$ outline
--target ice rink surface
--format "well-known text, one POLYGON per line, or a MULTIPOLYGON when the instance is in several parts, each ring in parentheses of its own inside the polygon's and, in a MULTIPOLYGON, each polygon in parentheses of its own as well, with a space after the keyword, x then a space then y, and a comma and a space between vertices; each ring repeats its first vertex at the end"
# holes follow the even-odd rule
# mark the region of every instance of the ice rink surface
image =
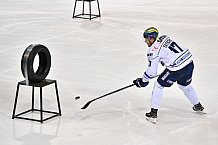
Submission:
MULTIPOLYGON (((218 70, 217 60, 218 56, 218 0, 156 0, 152 1, 138 0, 100 0, 102 18, 93 19, 92 21, 80 19, 72 19, 72 11, 75 1, 69 0, 1 0, 0 11, 0 112, 0 145, 7 145, 218 145, 218 80, 217 76, 218 70), (192 50, 195 66, 193 85, 208 115, 198 115, 192 111, 192 106, 175 84, 169 89, 165 89, 158 116, 158 121, 156 125, 150 123, 145 120, 144 113, 150 110, 150 98, 154 80, 151 81, 148 87, 141 89, 132 87, 92 103, 85 111, 80 109, 86 102, 94 98, 130 84, 134 78, 141 77, 147 66, 146 53, 146 46, 142 37, 143 30, 151 25, 158 28, 161 34, 168 34, 192 50), (57 80, 61 104, 62 116, 43 123, 34 122, 16 119, 11 120, 17 82, 23 80, 20 67, 22 54, 29 44, 43 44, 49 48, 52 58, 52 65, 48 78, 57 80), (78 100, 74 99, 77 95, 82 97, 78 100)), ((18 103, 17 112, 29 109, 31 104, 31 88, 22 86, 20 90, 18 103)), ((56 111, 57 106, 53 87, 49 86, 44 89, 44 109, 56 111)), ((36 108, 40 100, 36 97, 36 108)), ((35 96, 39 96, 38 89, 35 96)), ((37 113, 31 116, 38 117, 37 113)), ((95 4, 93 1, 93 10, 95 4)))

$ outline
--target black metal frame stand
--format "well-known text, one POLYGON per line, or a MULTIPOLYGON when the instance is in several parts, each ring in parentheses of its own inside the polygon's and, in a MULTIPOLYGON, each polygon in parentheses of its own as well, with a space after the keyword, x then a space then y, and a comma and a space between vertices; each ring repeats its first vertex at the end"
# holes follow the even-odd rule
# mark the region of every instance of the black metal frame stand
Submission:
POLYGON ((99 2, 98 0, 75 0, 75 2, 73 14, 73 18, 79 18, 86 19, 90 19, 90 20, 94 18, 101 17, 100 9, 99 2), (92 14, 91 11, 91 2, 93 1, 97 1, 98 10, 98 14, 92 14), (82 1, 83 2, 82 13, 80 14, 75 15, 76 8, 77 2, 78 1, 82 1), (89 14, 85 14, 84 9, 85 2, 89 2, 89 14), (90 17, 85 17, 85 16, 89 16, 90 17))
POLYGON ((23 81, 18 82, 17 87, 15 99, 13 111, 12 118, 13 119, 15 118, 28 120, 35 121, 43 123, 44 121, 48 120, 57 116, 61 116, 61 110, 59 96, 58 92, 57 81, 55 80, 46 79, 42 81, 37 83, 34 83, 27 85, 25 80, 23 81), (21 85, 31 86, 32 88, 32 108, 28 110, 15 115, 18 98, 20 84, 21 85), (55 88, 57 100, 58 108, 58 112, 49 111, 43 110, 43 105, 42 92, 42 88, 48 85, 55 83, 55 88), (34 106, 34 89, 35 87, 39 87, 40 89, 40 109, 35 109, 34 106), (40 113, 40 119, 36 119, 25 117, 20 116, 30 112, 33 112, 36 111, 40 113), (43 117, 43 113, 46 113, 53 114, 53 115, 44 119, 43 117))

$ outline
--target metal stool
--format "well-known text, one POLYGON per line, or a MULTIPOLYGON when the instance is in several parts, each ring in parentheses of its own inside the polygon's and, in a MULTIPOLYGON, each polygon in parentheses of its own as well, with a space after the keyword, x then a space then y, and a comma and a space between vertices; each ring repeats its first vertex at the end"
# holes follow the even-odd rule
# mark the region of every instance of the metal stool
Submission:
POLYGON ((98 0, 75 0, 75 2, 73 14, 73 18, 79 18, 86 19, 90 19, 90 20, 94 18, 101 17, 100 11, 99 2, 98 0), (93 1, 97 1, 98 10, 98 14, 92 14, 91 11, 91 2, 93 1), (82 13, 80 14, 75 15, 76 8, 77 2, 78 1, 79 1, 83 2, 82 13), (85 12, 84 8, 85 2, 89 2, 89 14, 85 14, 85 12), (90 17, 85 17, 88 16, 90 17))
POLYGON ((15 118, 28 120, 41 122, 42 123, 47 120, 48 120, 57 116, 61 116, 61 110, 59 98, 57 85, 57 81, 56 80, 52 80, 46 79, 42 81, 37 83, 34 83, 27 85, 25 81, 18 82, 17 87, 15 99, 13 111, 12 118, 13 119, 15 118), (16 115, 15 115, 17 103, 18 98, 19 90, 20 85, 32 86, 32 108, 26 111, 20 113, 16 115), (42 102, 43 104, 42 95, 42 88, 48 85, 52 84, 54 83, 55 85, 56 97, 59 111, 57 112, 43 110, 43 107, 42 102), (40 89, 40 109, 35 109, 34 106, 34 89, 35 87, 39 87, 40 89), (36 111, 40 113, 40 119, 36 119, 25 117, 20 116, 23 115, 29 112, 33 112, 36 111), (53 115, 44 119, 43 117, 43 113, 53 114, 53 115))

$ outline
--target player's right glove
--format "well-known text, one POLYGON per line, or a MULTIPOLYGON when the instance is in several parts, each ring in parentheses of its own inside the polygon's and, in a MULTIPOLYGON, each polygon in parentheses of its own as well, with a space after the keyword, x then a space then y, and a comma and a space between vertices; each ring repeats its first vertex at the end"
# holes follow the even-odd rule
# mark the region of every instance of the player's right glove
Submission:
POLYGON ((133 82, 138 88, 145 87, 150 83, 148 82, 143 82, 142 78, 138 78, 135 80, 133 80, 133 82))

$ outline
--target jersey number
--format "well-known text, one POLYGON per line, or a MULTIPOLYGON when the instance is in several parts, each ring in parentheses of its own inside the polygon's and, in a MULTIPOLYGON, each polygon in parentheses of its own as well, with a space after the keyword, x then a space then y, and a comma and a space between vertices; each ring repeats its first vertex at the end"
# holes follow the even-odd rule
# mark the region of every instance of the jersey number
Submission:
POLYGON ((183 49, 178 46, 177 43, 173 42, 172 42, 168 48, 175 53, 179 53, 183 51, 183 49))

